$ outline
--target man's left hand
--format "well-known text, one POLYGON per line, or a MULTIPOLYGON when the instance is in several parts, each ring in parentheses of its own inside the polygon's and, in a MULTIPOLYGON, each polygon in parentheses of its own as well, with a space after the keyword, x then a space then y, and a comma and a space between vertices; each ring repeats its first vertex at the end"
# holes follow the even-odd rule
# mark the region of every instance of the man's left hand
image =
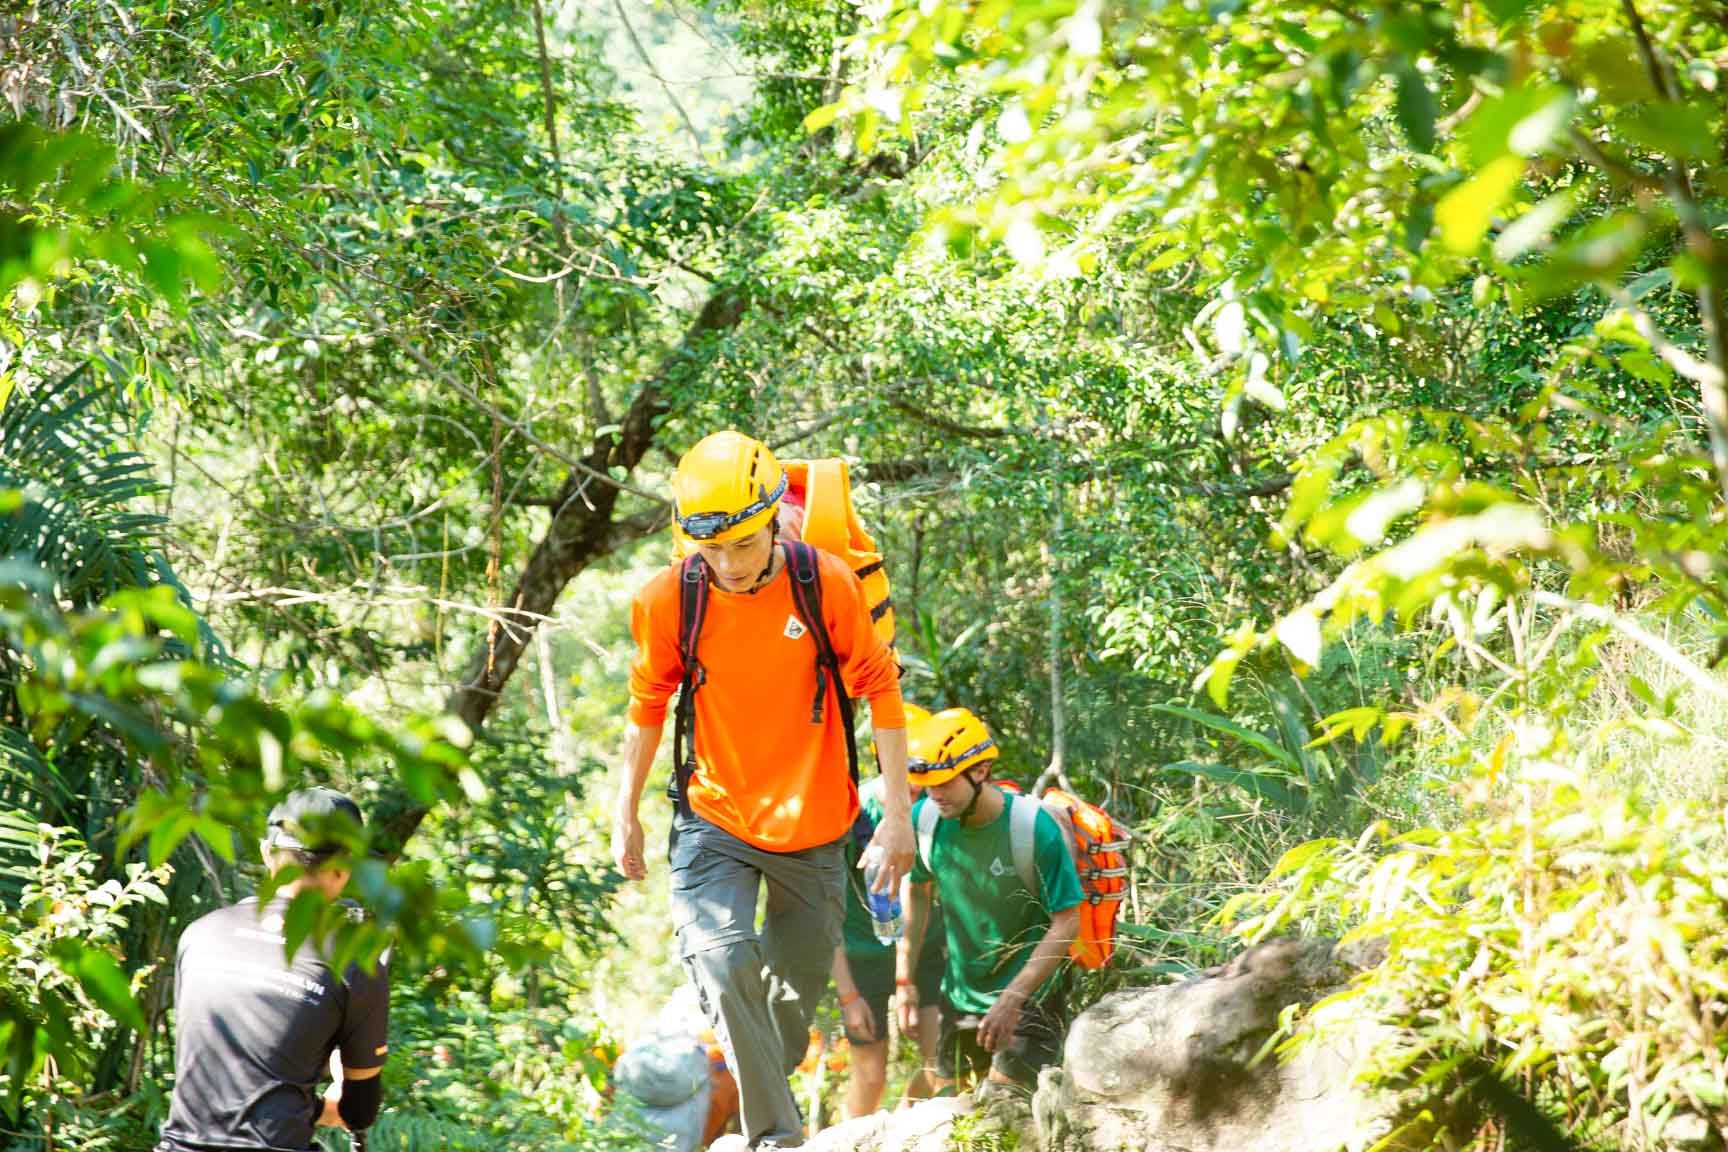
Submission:
POLYGON ((345 1129, 346 1125, 339 1114, 339 1104, 341 1093, 341 1080, 329 1086, 320 1102, 319 1113, 315 1120, 315 1126, 345 1129))
POLYGON ((915 859, 916 849, 910 819, 904 816, 896 819, 890 815, 878 825, 871 842, 871 847, 879 850, 882 863, 871 891, 881 893, 897 893, 901 879, 910 873, 915 859))
POLYGON ((981 1021, 977 1035, 979 1044, 985 1051, 993 1053, 1006 1046, 1012 1039, 1017 1028, 1025 996, 1011 988, 1003 991, 981 1021))

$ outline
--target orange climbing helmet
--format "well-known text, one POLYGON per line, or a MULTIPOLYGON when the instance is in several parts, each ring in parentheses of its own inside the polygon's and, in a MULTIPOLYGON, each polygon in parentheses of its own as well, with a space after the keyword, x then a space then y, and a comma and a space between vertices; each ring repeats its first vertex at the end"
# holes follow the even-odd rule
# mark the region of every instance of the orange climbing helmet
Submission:
POLYGON ((674 533, 681 544, 716 543, 743 538, 768 525, 788 487, 788 476, 768 447, 759 440, 728 429, 707 436, 686 452, 679 462, 671 483, 674 497, 674 533))
POLYGON ((966 708, 950 708, 908 726, 908 779, 914 785, 925 787, 942 784, 973 767, 996 760, 1000 752, 984 723, 966 708))

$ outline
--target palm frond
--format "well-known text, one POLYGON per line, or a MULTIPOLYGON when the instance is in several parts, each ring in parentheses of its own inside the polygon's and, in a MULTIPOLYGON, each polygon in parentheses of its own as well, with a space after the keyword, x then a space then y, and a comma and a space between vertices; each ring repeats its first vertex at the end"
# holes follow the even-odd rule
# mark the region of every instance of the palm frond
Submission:
POLYGON ((26 795, 31 798, 31 810, 40 813, 50 813, 76 797, 55 766, 44 757, 26 732, 0 722, 0 804, 17 807, 26 795))
POLYGON ((16 906, 23 886, 34 873, 34 864, 41 835, 40 824, 27 813, 9 808, 0 808, 0 903, 16 906))
POLYGON ((55 575, 61 596, 77 605, 92 603, 116 588, 155 583, 154 551, 163 518, 135 510, 136 501, 161 491, 147 459, 123 447, 124 428, 101 391, 81 385, 87 373, 81 369, 31 394, 14 393, 0 412, 0 488, 22 491, 23 506, 0 520, 0 557, 25 555, 55 575))

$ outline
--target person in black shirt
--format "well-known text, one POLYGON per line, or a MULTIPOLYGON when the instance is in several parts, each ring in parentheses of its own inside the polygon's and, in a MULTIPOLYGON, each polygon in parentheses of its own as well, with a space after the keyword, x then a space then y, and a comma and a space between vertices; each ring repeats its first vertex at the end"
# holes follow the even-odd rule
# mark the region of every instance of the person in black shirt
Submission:
POLYGON ((336 901, 346 886, 350 871, 338 853, 345 822, 356 833, 362 823, 358 807, 346 795, 315 787, 293 793, 272 811, 262 850, 272 875, 293 864, 305 870, 262 905, 253 898, 208 914, 187 927, 178 944, 175 986, 176 1024, 176 1078, 169 1116, 156 1152, 301 1151, 312 1147, 316 1125, 362 1130, 376 1120, 381 1096, 379 1076, 387 1055, 388 984, 383 957, 371 974, 355 964, 338 977, 308 940, 286 960, 282 919, 294 895, 311 888, 336 901), (315 1089, 335 1051, 340 1053, 341 1077, 322 1098, 315 1089))

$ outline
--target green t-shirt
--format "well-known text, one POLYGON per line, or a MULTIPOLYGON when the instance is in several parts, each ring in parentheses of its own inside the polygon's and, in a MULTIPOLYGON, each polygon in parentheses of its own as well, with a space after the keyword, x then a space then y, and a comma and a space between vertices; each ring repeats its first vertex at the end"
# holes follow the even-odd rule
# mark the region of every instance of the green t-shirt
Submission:
MULTIPOLYGON (((944 818, 937 822, 930 851, 931 869, 919 857, 910 875, 914 884, 934 881, 946 911, 947 965, 942 985, 944 997, 955 1009, 967 1013, 985 1013, 1022 968, 1051 923, 1051 915, 1079 904, 1084 899, 1075 865, 1054 818, 1040 809, 1034 824, 1034 864, 1041 891, 1030 893, 1014 865, 1008 803, 990 824, 974 829, 944 818)), ((930 801, 922 798, 913 811, 913 826, 917 828, 920 807, 930 801)))
MULTIPOLYGON (((846 846, 847 888, 843 926, 843 943, 849 958, 867 960, 878 957, 891 958, 896 948, 895 943, 883 944, 876 938, 865 899, 866 891, 863 871, 858 868, 862 851, 855 838, 849 838, 846 846)), ((873 824, 879 825, 885 814, 881 799, 880 777, 875 777, 860 788, 861 806, 873 824)), ((943 930, 941 905, 933 902, 926 940, 931 942, 924 950, 926 957, 943 930)))

